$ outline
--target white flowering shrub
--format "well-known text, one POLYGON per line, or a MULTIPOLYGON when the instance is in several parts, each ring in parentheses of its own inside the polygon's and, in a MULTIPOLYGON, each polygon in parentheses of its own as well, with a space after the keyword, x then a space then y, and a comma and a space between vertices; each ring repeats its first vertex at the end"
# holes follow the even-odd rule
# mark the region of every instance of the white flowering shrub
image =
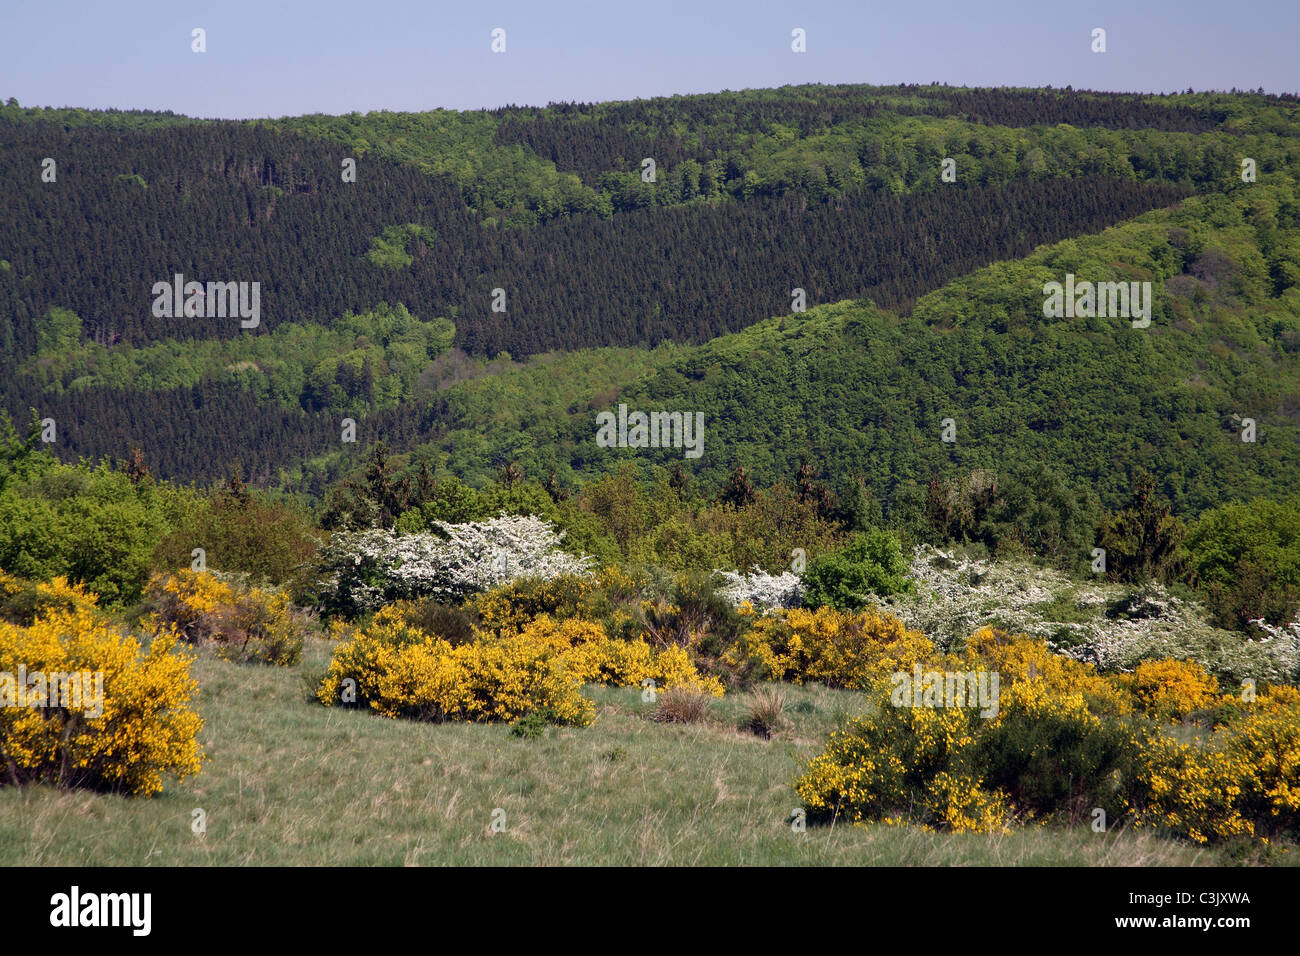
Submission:
POLYGON ((748 575, 737 571, 718 571, 725 582, 716 591, 735 608, 747 601, 757 610, 764 611, 801 606, 803 586, 800 576, 790 571, 777 575, 770 575, 757 566, 748 575))
POLYGON ((1267 635, 1259 643, 1266 646, 1268 653, 1289 673, 1291 683, 1300 683, 1300 619, 1282 627, 1270 626, 1262 618, 1249 622, 1267 635))
POLYGON ((1017 632, 1039 634, 1037 627, 1043 623, 1038 608, 1073 583, 1065 575, 1055 571, 983 560, 956 557, 953 553, 922 545, 914 550, 909 574, 915 585, 915 593, 875 598, 875 603, 900 617, 910 627, 921 630, 942 649, 959 649, 967 637, 983 626, 992 625, 1017 632))
POLYGON ((540 517, 501 515, 488 521, 459 524, 436 523, 445 538, 433 533, 403 534, 377 529, 335 536, 321 554, 318 604, 323 612, 351 618, 402 598, 426 597, 457 602, 468 596, 525 577, 549 579, 563 575, 587 574, 595 560, 587 556, 576 556, 561 549, 563 535, 540 517))
POLYGON ((910 567, 917 593, 875 599, 875 604, 901 618, 910 627, 921 630, 943 650, 960 649, 968 636, 986 624, 1045 639, 1059 654, 1094 663, 1104 670, 1130 671, 1142 660, 1193 658, 1220 677, 1235 682, 1249 677, 1258 681, 1295 683, 1300 659, 1300 635, 1289 629, 1264 629, 1269 638, 1259 640, 1211 626, 1201 605, 1172 596, 1162 585, 1152 584, 1139 589, 1105 582, 1082 583, 1059 571, 1025 564, 957 557, 950 552, 923 545, 915 550, 910 567))

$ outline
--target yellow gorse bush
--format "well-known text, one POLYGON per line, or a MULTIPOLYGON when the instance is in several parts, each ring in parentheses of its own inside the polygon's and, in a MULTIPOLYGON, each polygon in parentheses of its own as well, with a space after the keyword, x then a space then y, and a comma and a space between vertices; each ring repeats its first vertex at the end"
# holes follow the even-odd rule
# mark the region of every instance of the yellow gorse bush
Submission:
POLYGON ((826 751, 814 758, 794 787, 812 817, 841 817, 851 822, 906 819, 923 826, 985 832, 1003 827, 1012 813, 1002 795, 985 787, 982 778, 967 766, 977 738, 970 711, 963 708, 936 708, 890 707, 887 694, 875 712, 855 719, 843 730, 832 732, 826 751))
POLYGON ((300 659, 303 641, 290 612, 288 597, 282 592, 234 584, 206 571, 200 572, 187 569, 167 574, 153 574, 144 593, 152 611, 144 620, 144 626, 154 631, 171 628, 186 642, 196 645, 214 644, 223 657, 243 661, 257 661, 279 665, 293 665, 300 659))
POLYGON ((479 615, 482 628, 498 634, 517 633, 536 617, 546 614, 567 618, 575 616, 583 617, 588 609, 588 601, 595 594, 594 580, 581 576, 567 575, 545 580, 521 579, 488 591, 474 598, 471 604, 479 615))
POLYGON ((930 810, 941 824, 950 830, 985 833, 1007 829, 1011 810, 1003 795, 984 786, 981 778, 967 774, 940 772, 929 781, 926 790, 930 810))
POLYGON ((795 683, 818 682, 834 687, 866 689, 879 685, 897 671, 910 671, 914 664, 931 658, 935 647, 921 632, 908 629, 897 617, 868 610, 847 613, 824 606, 815 610, 794 609, 752 618, 752 626, 727 650, 724 661, 734 667, 751 672, 755 679, 795 683))
POLYGON ((1014 635, 996 628, 986 627, 978 630, 968 639, 962 656, 969 666, 996 671, 1004 688, 1028 681, 1038 683, 1055 694, 1081 694, 1100 712, 1118 715, 1130 713, 1134 707, 1132 701, 1114 681, 1099 673, 1092 664, 1074 660, 1052 652, 1045 640, 1022 635, 1014 635))
POLYGON ((594 720, 594 704, 580 694, 581 683, 570 674, 556 653, 517 636, 455 647, 441 639, 418 635, 409 642, 395 642, 365 629, 337 647, 317 696, 326 705, 351 702, 365 704, 381 715, 428 720, 507 721, 547 707, 554 712, 557 723, 585 726, 594 720), (350 697, 348 680, 355 681, 355 698, 350 697))
POLYGON ((1191 714, 1215 706, 1218 694, 1218 682, 1195 661, 1164 660, 1139 662, 1133 674, 1117 677, 1117 682, 1131 693, 1138 708, 1144 713, 1161 720, 1179 720, 1191 714))
POLYGON ((1246 836, 1269 838, 1279 833, 1300 833, 1300 690, 1273 686, 1251 704, 1217 696, 1216 681, 1194 662, 1157 661, 1139 667, 1135 674, 1106 677, 1088 665, 1053 655, 1042 641, 984 628, 971 637, 962 659, 967 667, 996 667, 1002 679, 997 714, 985 720, 971 707, 893 707, 887 694, 876 692, 874 710, 832 734, 825 751, 812 759, 794 786, 810 815, 861 821, 906 820, 925 827, 987 831, 1005 827, 1009 819, 1062 816, 1077 820, 1092 807, 1103 806, 1112 820, 1168 830, 1199 842, 1246 836), (1211 733, 1180 741, 1168 721, 1218 704, 1228 714, 1211 733))
POLYGON ((0 619, 28 626, 39 616, 54 611, 96 610, 99 597, 79 583, 70 583, 65 576, 56 576, 50 582, 28 580, 0 571, 0 619))
POLYGON ((1140 789, 1136 825, 1168 829, 1202 843, 1215 839, 1254 834, 1254 829, 1239 805, 1249 768, 1232 754, 1218 746, 1180 742, 1164 735, 1156 735, 1147 742, 1136 783, 1140 789))
POLYGON ((664 688, 692 687, 720 697, 723 689, 718 679, 700 675, 685 650, 673 646, 659 651, 644 642, 611 639, 600 625, 574 616, 560 622, 544 614, 526 623, 518 633, 480 631, 473 642, 457 646, 421 631, 403 619, 400 608, 385 608, 368 625, 339 643, 316 696, 325 705, 356 702, 387 716, 430 720, 507 721, 546 708, 553 712, 558 723, 586 726, 594 720, 595 705, 580 692, 586 682, 635 687, 648 677, 664 688))
POLYGON ((653 680, 659 688, 693 688, 721 698, 724 692, 722 684, 716 677, 700 675, 688 651, 675 644, 658 650, 643 640, 628 640, 610 637, 599 624, 577 618, 558 621, 544 614, 524 628, 521 637, 555 650, 563 659, 570 673, 582 682, 618 687, 639 686, 646 680, 653 680))
POLYGON ((1138 822, 1179 831, 1200 842, 1243 834, 1266 838, 1281 832, 1300 833, 1300 692, 1291 687, 1272 687, 1255 702, 1244 705, 1207 739, 1188 744, 1161 738, 1152 747, 1140 781, 1148 813, 1138 822))
POLYGON ((0 675, 71 673, 85 672, 102 675, 102 697, 97 706, 83 690, 80 706, 0 706, 0 781, 19 784, 35 781, 148 795, 161 791, 166 774, 182 778, 199 772, 202 756, 197 737, 203 723, 190 705, 198 686, 189 671, 190 659, 177 651, 174 633, 160 633, 143 653, 139 643, 85 609, 45 613, 28 627, 0 622, 0 675))

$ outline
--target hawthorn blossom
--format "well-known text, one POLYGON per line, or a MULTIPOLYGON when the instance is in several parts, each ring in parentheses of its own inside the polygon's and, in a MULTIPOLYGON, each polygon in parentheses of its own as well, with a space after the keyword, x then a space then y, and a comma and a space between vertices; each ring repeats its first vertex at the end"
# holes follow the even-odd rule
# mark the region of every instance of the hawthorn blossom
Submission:
POLYGON ((790 571, 777 575, 770 575, 757 566, 747 575, 737 571, 718 571, 727 582, 716 591, 736 608, 747 601, 757 610, 799 607, 802 601, 803 585, 800 576, 790 571))
POLYGON ((1263 629, 1272 636, 1262 641, 1210 625, 1202 605, 1179 598, 1155 582, 1138 588, 1104 581, 1082 582, 1061 571, 1025 563, 957 557, 953 552, 922 545, 913 553, 911 574, 916 583, 916 594, 875 598, 876 605, 900 617, 909 627, 921 630, 943 650, 958 650, 979 627, 992 626, 1046 640, 1053 651, 1109 671, 1132 671, 1141 661, 1167 658, 1196 660, 1212 672, 1233 682, 1245 678, 1286 682, 1294 680, 1300 661, 1300 637, 1294 629, 1263 629))
POLYGON ((458 524, 436 523, 445 538, 428 532, 405 534, 377 529, 335 536, 321 554, 321 605, 324 610, 354 616, 403 598, 428 597, 452 602, 526 576, 550 579, 561 575, 588 574, 594 559, 561 551, 563 535, 540 517, 501 515, 488 521, 458 524))

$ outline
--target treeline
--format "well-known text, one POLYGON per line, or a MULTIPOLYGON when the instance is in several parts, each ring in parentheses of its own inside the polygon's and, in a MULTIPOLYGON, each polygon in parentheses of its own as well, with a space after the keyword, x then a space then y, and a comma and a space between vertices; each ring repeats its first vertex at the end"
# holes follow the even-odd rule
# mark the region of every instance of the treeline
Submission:
POLYGON ((237 469, 204 489, 156 480, 140 456, 118 462, 59 464, 34 430, 22 437, 0 418, 0 570, 31 581, 48 581, 59 575, 84 583, 114 605, 135 603, 150 573, 188 567, 200 549, 205 565, 290 587, 308 604, 321 578, 320 549, 331 535, 380 528, 403 534, 437 531, 439 522, 481 521, 502 514, 543 516, 565 534, 565 547, 609 565, 692 573, 760 567, 774 573, 808 562, 810 586, 828 568, 889 558, 890 575, 907 573, 899 550, 924 542, 1017 559, 1035 557, 1087 576, 1097 573, 1095 546, 1106 550, 1105 576, 1134 586, 1153 581, 1196 588, 1218 626, 1249 632, 1255 619, 1284 625, 1300 614, 1300 497, 1259 498, 1188 516, 1175 515, 1147 472, 1135 473, 1123 501, 1105 510, 1090 489, 1069 483, 1057 469, 1042 462, 1000 474, 976 469, 948 483, 932 479, 922 498, 886 514, 861 479, 831 477, 820 462, 805 459, 768 487, 756 486, 740 464, 717 490, 702 489, 681 469, 652 468, 641 478, 630 465, 578 485, 525 479, 516 465, 506 465, 491 483, 479 489, 390 457, 382 441, 370 448, 356 476, 332 484, 318 509, 250 489, 237 469))
POLYGON ((488 111, 522 134, 529 128, 529 120, 610 119, 618 127, 665 132, 675 125, 693 130, 719 128, 738 135, 766 131, 773 124, 790 125, 805 136, 831 125, 884 115, 960 115, 975 121, 1007 126, 1053 125, 1098 126, 1109 128, 1201 132, 1215 128, 1226 119, 1230 111, 1208 105, 1175 104, 1141 94, 1043 89, 971 88, 932 84, 871 85, 859 84, 814 84, 759 90, 651 98, 611 103, 551 103, 544 109, 510 106, 488 111))
POLYGON ((887 87, 814 85, 767 90, 665 97, 607 104, 550 103, 546 108, 506 107, 489 112, 500 121, 493 140, 500 145, 522 144, 563 170, 577 171, 589 185, 599 184, 601 174, 653 156, 658 164, 675 167, 689 159, 704 164, 749 145, 778 126, 787 128, 807 138, 843 124, 857 125, 868 119, 898 116, 953 117, 975 124, 1017 127, 1066 125, 1112 129, 1202 133, 1217 129, 1230 116, 1228 109, 1159 102, 1134 94, 1075 93, 1063 90, 971 89, 932 85, 907 85, 887 87))
MULTIPOLYGON (((815 199, 863 188, 913 189, 933 186, 933 176, 898 168, 915 149, 942 141, 942 155, 955 158, 970 182, 1004 182, 1012 178, 1097 173, 1210 185, 1218 159, 1196 155, 1207 147, 1235 158, 1244 152, 1269 165, 1277 136, 1293 137, 1296 123, 1295 98, 1245 94, 1181 94, 1171 97, 1047 90, 964 89, 934 85, 882 87, 818 85, 601 104, 554 104, 545 108, 511 107, 490 111, 314 115, 248 122, 253 129, 339 143, 352 156, 414 164, 425 173, 454 181, 464 201, 488 221, 527 226, 583 213, 607 216, 629 209, 694 201, 740 200, 792 191, 815 199), (641 160, 655 158, 660 176, 652 186, 640 182, 641 160), (1104 136, 1117 131, 1133 141, 1104 136), (1015 131, 1013 143, 999 134, 1015 131)), ((0 105, 0 127, 40 123, 64 129, 146 130, 172 126, 220 124, 163 113, 20 108, 0 105)), ((933 165, 928 155, 918 165, 929 174, 933 165)))

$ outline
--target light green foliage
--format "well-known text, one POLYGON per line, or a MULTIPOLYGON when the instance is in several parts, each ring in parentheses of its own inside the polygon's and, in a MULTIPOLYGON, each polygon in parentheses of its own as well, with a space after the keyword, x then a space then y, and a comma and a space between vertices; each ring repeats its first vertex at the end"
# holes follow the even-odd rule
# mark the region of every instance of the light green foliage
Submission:
POLYGON ((1251 620, 1262 618, 1275 625, 1290 623, 1300 609, 1300 496, 1280 501, 1262 499, 1225 505, 1204 513, 1188 533, 1189 573, 1207 594, 1217 623, 1229 627, 1246 627, 1251 620))
POLYGON ((77 347, 81 333, 81 320, 75 313, 67 309, 56 307, 49 309, 46 315, 37 321, 37 333, 38 353, 44 356, 61 354, 77 347))
POLYGON ((192 503, 192 493, 153 481, 132 482, 125 473, 100 466, 60 464, 34 440, 20 441, 6 418, 0 420, 0 569, 19 576, 47 581, 59 574, 84 583, 109 606, 137 600, 150 571, 155 543, 192 503))
POLYGON ((237 336, 229 339, 169 340, 138 348, 123 346, 106 347, 92 341, 77 345, 79 325, 74 314, 56 308, 43 326, 42 355, 24 363, 18 374, 35 378, 45 391, 54 392, 98 386, 152 390, 192 386, 210 378, 237 382, 266 400, 292 407, 354 413, 391 407, 413 396, 422 370, 452 346, 455 324, 446 319, 419 320, 402 305, 381 304, 361 315, 347 314, 330 325, 286 323, 265 334, 237 336))
POLYGON ((416 224, 385 227, 381 236, 372 238, 369 249, 365 255, 366 260, 373 266, 394 270, 399 270, 410 266, 422 249, 436 241, 436 231, 416 224))
POLYGON ((192 506, 179 515, 172 530, 158 542, 152 557, 152 567, 163 571, 190 568, 193 548, 202 547, 205 553, 205 565, 214 570, 246 574, 255 582, 268 582, 279 585, 296 581, 296 575, 314 555, 324 537, 307 511, 296 503, 287 501, 270 501, 241 489, 234 493, 228 488, 206 496, 195 496, 192 506))
POLYGON ((319 114, 275 120, 259 120, 257 125, 347 143, 361 156, 370 154, 396 160, 414 162, 429 175, 448 175, 460 186, 468 204, 487 216, 514 225, 531 225, 554 217, 585 211, 609 213, 608 204, 574 174, 561 172, 524 146, 495 144, 493 138, 499 122, 486 112, 435 110, 421 113, 397 113, 386 111, 329 116, 319 114))

